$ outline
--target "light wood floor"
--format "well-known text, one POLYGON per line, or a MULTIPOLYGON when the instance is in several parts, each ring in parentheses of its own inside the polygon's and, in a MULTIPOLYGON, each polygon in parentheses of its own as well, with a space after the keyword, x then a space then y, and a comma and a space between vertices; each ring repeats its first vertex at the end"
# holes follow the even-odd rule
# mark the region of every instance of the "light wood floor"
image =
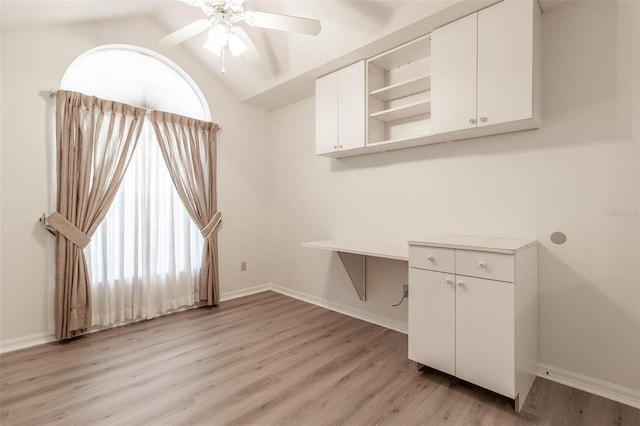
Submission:
POLYGON ((65 344, 49 344, 0 356, 1 389, 0 420, 1 425, 149 425, 226 424, 357 425, 387 424, 460 425, 640 425, 639 410, 538 378, 521 413, 514 414, 510 400, 433 370, 414 371, 407 359, 407 336, 402 334, 271 292, 267 292, 223 303, 217 308, 202 308, 88 335, 65 344))

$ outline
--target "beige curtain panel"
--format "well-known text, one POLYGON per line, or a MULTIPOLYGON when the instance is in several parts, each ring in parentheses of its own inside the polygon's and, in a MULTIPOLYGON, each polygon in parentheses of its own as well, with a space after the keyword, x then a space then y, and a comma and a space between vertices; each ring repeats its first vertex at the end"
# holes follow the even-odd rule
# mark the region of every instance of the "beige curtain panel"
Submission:
POLYGON ((219 301, 219 277, 217 231, 222 216, 217 210, 216 175, 216 150, 218 125, 165 112, 152 111, 150 117, 166 163, 177 191, 191 217, 200 228, 205 241, 200 274, 200 299, 210 305, 217 305, 219 301))
POLYGON ((109 101, 71 91, 58 91, 56 107, 57 189, 57 211, 47 218, 48 225, 56 229, 55 299, 56 337, 60 339, 73 337, 91 326, 91 302, 90 279, 83 250, 106 214, 117 192, 140 135, 146 110, 117 102, 109 101))

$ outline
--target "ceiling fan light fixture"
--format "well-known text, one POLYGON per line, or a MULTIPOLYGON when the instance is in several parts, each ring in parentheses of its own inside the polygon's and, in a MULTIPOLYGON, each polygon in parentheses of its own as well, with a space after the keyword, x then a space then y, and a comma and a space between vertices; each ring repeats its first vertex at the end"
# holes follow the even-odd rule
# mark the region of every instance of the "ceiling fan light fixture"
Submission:
POLYGON ((228 39, 229 33, 230 32, 228 26, 221 22, 218 22, 209 30, 208 37, 211 41, 211 39, 215 40, 222 45, 226 44, 228 39))
POLYGON ((208 38, 203 47, 213 53, 217 56, 221 56, 223 50, 226 46, 228 41, 229 33, 227 26, 219 22, 214 25, 211 29, 208 34, 208 38))
POLYGON ((233 57, 239 56, 246 52, 247 46, 235 32, 230 32, 228 36, 228 47, 233 57))
POLYGON ((203 47, 218 56, 221 56, 227 48, 234 58, 241 55, 247 50, 247 46, 243 41, 235 32, 233 27, 224 22, 217 22, 211 29, 208 34, 208 38, 203 47))
POLYGON ((221 56, 223 50, 225 46, 225 44, 221 44, 219 41, 213 38, 209 38, 205 43, 203 47, 211 52, 217 56, 221 56))

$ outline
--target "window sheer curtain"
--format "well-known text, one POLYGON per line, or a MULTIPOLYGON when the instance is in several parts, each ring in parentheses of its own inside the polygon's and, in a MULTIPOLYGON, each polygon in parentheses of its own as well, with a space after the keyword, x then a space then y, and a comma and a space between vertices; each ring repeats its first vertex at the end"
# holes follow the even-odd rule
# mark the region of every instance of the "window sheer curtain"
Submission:
POLYGON ((71 91, 59 91, 56 100, 57 211, 47 217, 48 224, 56 230, 55 298, 56 337, 60 339, 73 337, 90 327, 92 306, 90 276, 83 250, 106 214, 111 203, 116 194, 135 148, 140 133, 145 110, 116 102, 108 101, 71 91))
POLYGON ((200 259, 203 243, 203 239, 198 228, 191 219, 175 189, 163 158, 156 135, 149 120, 145 118, 141 137, 119 191, 108 214, 94 235, 90 244, 85 251, 89 262, 92 279, 92 297, 94 301, 92 319, 93 327, 109 326, 131 321, 151 318, 198 302, 200 259))

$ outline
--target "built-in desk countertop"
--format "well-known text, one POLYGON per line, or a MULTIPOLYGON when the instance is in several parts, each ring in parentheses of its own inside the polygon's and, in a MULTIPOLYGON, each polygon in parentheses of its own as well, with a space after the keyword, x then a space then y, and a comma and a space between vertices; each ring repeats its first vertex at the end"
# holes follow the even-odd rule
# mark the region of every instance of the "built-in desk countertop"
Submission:
POLYGON ((362 242, 339 240, 327 240, 323 241, 307 242, 302 244, 303 247, 318 249, 328 250, 337 252, 358 295, 361 300, 366 300, 366 257, 372 257, 384 258, 402 261, 408 261, 408 246, 406 243, 402 244, 393 244, 373 242, 362 242))
POLYGON ((377 257, 408 261, 408 246, 406 243, 402 244, 390 244, 375 242, 362 242, 338 240, 327 240, 323 241, 309 242, 301 244, 304 247, 329 250, 340 252, 377 257))

